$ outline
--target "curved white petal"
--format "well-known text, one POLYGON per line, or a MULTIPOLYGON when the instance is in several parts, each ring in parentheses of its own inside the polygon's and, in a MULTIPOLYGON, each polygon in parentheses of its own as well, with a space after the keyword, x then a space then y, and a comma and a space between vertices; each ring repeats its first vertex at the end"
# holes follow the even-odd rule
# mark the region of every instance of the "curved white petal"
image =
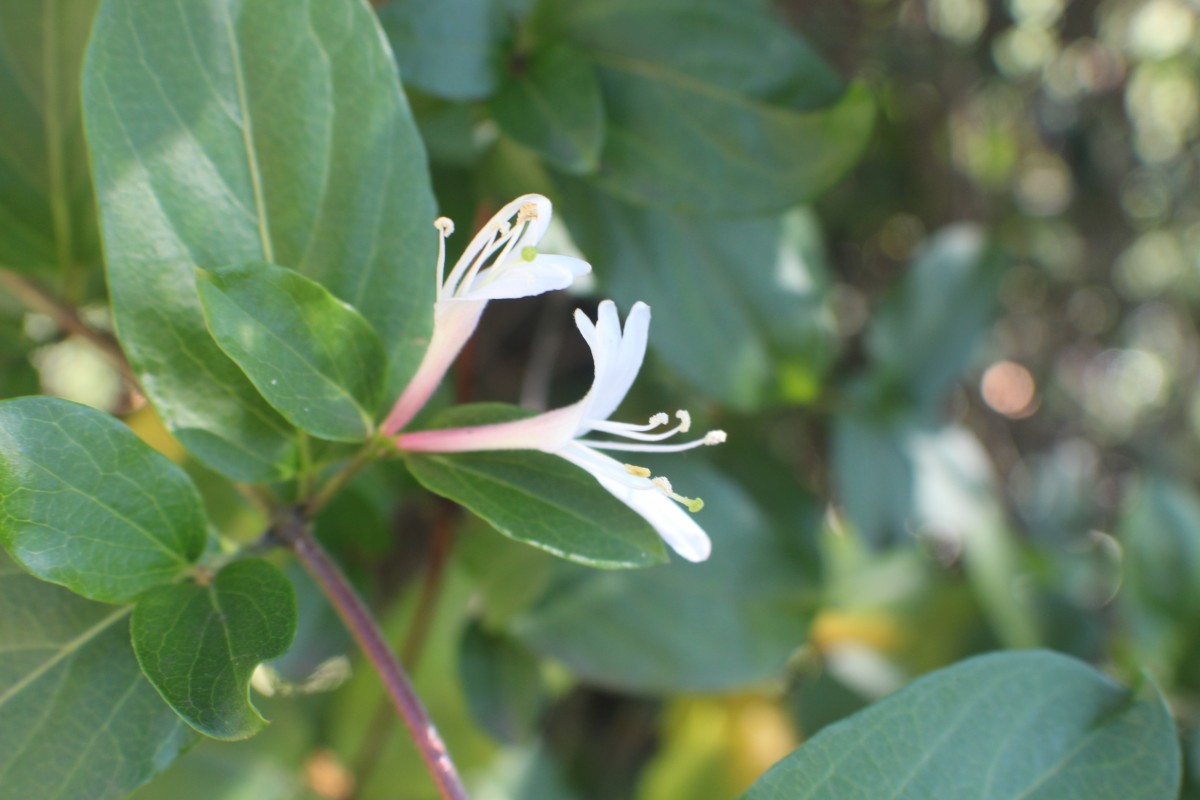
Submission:
POLYGON ((556 453, 585 469, 608 491, 645 519, 674 551, 689 561, 698 562, 706 560, 711 552, 711 543, 706 533, 692 518, 691 514, 656 488, 649 480, 630 475, 620 462, 577 443, 556 453), (645 488, 638 488, 644 482, 645 488))
POLYGON ((478 287, 469 289, 461 299, 469 301, 484 300, 509 299, 532 296, 569 287, 577 277, 590 271, 591 267, 587 262, 566 256, 538 255, 531 261, 511 261, 507 264, 491 268, 500 270, 494 279, 489 279, 490 269, 478 276, 473 283, 478 287))
POLYGON ((576 441, 572 441, 564 447, 553 452, 554 453, 584 469, 598 478, 603 477, 624 485, 632 490, 657 490, 649 478, 631 472, 621 463, 610 457, 576 441))
POLYGON ((592 348, 595 361, 596 377, 588 398, 587 419, 606 420, 618 407, 630 389, 643 363, 648 340, 648 329, 650 322, 650 307, 643 303, 636 303, 627 316, 623 333, 612 301, 604 301, 600 306, 596 343, 592 348))
POLYGON ((471 266, 492 241, 496 231, 506 224, 515 224, 515 218, 524 206, 531 204, 536 208, 536 214, 528 223, 514 249, 518 253, 526 246, 537 246, 550 223, 552 215, 552 205, 548 198, 538 194, 527 194, 518 197, 501 207, 485 225, 477 232, 445 279, 445 285, 450 293, 454 292, 458 284, 466 275, 471 266))
POLYGON ((584 313, 582 309, 576 309, 574 313, 574 318, 577 328, 592 352, 594 358, 598 344, 596 328, 592 320, 584 313))

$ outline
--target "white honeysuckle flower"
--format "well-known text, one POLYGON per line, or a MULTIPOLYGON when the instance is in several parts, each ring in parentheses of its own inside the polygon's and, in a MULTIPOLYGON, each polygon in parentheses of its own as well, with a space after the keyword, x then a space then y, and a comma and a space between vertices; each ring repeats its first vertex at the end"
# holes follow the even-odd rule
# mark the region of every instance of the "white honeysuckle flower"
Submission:
POLYGON ((601 302, 595 324, 581 310, 575 313, 576 324, 592 351, 595 369, 593 384, 587 394, 577 403, 520 420, 495 424, 413 432, 396 436, 396 444, 403 450, 430 452, 460 452, 512 449, 534 449, 558 455, 591 473, 604 488, 648 521, 668 545, 689 561, 703 561, 710 555, 711 543, 703 530, 681 506, 695 513, 703 506, 702 501, 677 494, 665 477, 654 477, 648 469, 614 459, 601 451, 676 452, 723 442, 726 438, 724 431, 710 431, 702 438, 670 445, 664 441, 689 430, 692 421, 686 410, 676 412, 678 424, 666 430, 654 432, 669 422, 668 414, 658 412, 644 425, 607 420, 626 396, 644 360, 651 310, 643 303, 635 303, 626 320, 623 330, 613 301, 601 302), (618 439, 582 438, 593 432, 609 434, 618 439))
POLYGON ((591 271, 590 264, 577 258, 538 253, 537 246, 551 221, 552 204, 544 195, 526 194, 503 206, 475 236, 449 273, 445 275, 446 239, 454 232, 454 225, 447 217, 438 218, 434 224, 439 233, 439 250, 436 268, 437 294, 434 309, 434 329, 429 345, 415 374, 396 402, 381 428, 383 434, 391 436, 399 432, 426 403, 477 326, 488 301, 532 296, 568 287, 577 278, 591 271))

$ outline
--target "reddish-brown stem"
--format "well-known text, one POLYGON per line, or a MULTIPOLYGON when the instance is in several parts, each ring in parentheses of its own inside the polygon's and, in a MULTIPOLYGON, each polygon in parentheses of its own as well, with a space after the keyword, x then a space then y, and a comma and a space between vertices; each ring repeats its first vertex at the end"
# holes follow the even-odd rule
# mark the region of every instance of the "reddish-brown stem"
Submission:
MULTIPOLYGON (((410 671, 415 671, 435 611, 447 560, 453 545, 454 535, 453 508, 441 502, 437 507, 429 558, 425 568, 416 609, 401 650, 401 663, 410 671)), ((379 706, 367 728, 368 734, 354 764, 355 777, 364 782, 378 765, 393 719, 386 706, 379 706)))
POLYGON ((466 800, 467 794, 442 740, 401 665, 387 644, 372 615, 337 566, 310 533, 307 522, 297 514, 290 517, 276 528, 275 535, 293 551, 323 591, 340 616, 380 678, 394 706, 404 722, 443 800, 466 800))

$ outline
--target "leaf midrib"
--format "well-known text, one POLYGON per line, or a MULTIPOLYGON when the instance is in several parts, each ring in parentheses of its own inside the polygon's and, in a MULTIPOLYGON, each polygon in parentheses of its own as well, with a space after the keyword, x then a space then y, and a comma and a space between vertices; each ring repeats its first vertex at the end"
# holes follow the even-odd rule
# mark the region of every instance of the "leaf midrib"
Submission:
POLYGON ((115 611, 61 646, 53 655, 0 695, 0 708, 59 663, 66 659, 117 622, 131 613, 133 606, 129 605, 119 608, 115 611))
POLYGON ((240 129, 247 161, 257 214, 257 226, 264 259, 271 263, 275 261, 260 167, 254 141, 252 119, 248 101, 240 48, 229 9, 224 5, 223 26, 227 36, 240 116, 240 129))

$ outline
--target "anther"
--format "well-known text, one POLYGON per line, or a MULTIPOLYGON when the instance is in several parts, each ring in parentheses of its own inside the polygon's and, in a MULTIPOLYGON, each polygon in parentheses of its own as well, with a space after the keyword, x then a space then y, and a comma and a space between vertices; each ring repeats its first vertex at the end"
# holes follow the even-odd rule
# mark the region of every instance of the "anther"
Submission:
POLYGON ((652 473, 649 469, 635 465, 629 464, 623 464, 625 470, 630 474, 640 478, 650 478, 652 473))
POLYGON ((518 224, 537 218, 537 207, 536 203, 530 202, 523 204, 518 212, 516 220, 518 224))
POLYGON ((656 427, 664 425, 669 422, 669 416, 664 412, 660 412, 650 416, 648 423, 651 426, 656 427))
POLYGON ((444 217, 439 217, 434 221, 434 225, 443 237, 448 237, 454 233, 455 227, 453 222, 450 218, 442 216, 444 217))
POLYGON ((713 430, 706 433, 703 441, 705 445, 714 445, 724 443, 727 439, 727 435, 725 431, 721 430, 713 430))
POLYGON ((687 508, 690 512, 695 513, 701 510, 704 506, 703 500, 699 498, 690 498, 680 495, 674 491, 668 479, 661 476, 650 479, 653 485, 669 497, 687 508))
POLYGON ((689 432, 692 422, 689 412, 681 409, 676 412, 676 416, 680 423, 679 426, 679 432, 684 433, 689 432))

